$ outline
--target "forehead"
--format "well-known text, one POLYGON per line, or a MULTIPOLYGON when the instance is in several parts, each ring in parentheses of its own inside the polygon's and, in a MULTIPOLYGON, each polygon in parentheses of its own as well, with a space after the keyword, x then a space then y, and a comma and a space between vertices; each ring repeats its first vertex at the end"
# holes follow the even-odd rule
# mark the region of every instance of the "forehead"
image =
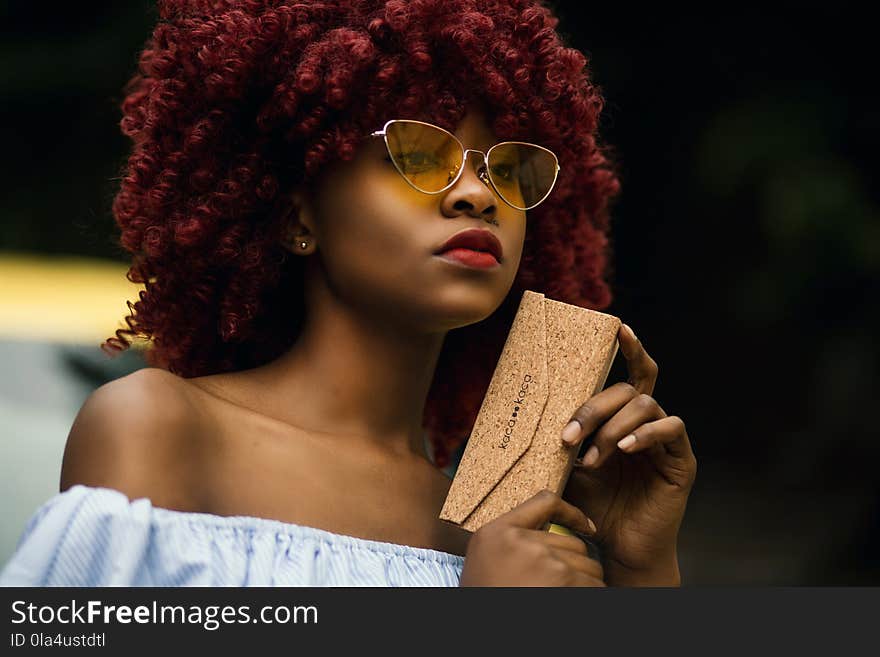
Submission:
POLYGON ((497 136, 493 130, 487 113, 481 107, 471 105, 465 115, 452 132, 461 140, 465 147, 478 149, 487 148, 498 141, 497 136))

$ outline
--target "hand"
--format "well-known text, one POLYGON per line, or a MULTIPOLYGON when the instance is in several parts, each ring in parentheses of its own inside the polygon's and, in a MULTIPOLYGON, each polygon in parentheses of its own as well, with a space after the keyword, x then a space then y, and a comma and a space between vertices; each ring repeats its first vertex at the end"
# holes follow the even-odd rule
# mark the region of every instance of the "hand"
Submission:
POLYGON ((469 540, 459 586, 565 586, 604 587, 602 566, 599 562, 587 556, 587 546, 580 538, 548 532, 545 527, 552 521, 593 537, 596 526, 578 509, 547 489, 543 490, 511 510, 480 527, 469 540))
POLYGON ((603 548, 602 558, 607 582, 610 586, 680 585, 676 543, 688 496, 695 480, 697 463, 683 421, 678 416, 668 416, 652 396, 659 367, 626 325, 621 325, 618 337, 621 351, 626 359, 630 381, 611 386, 590 398, 573 415, 577 430, 569 444, 576 450, 584 439, 593 437, 582 461, 577 461, 562 496, 594 519, 599 527, 595 538, 603 548))

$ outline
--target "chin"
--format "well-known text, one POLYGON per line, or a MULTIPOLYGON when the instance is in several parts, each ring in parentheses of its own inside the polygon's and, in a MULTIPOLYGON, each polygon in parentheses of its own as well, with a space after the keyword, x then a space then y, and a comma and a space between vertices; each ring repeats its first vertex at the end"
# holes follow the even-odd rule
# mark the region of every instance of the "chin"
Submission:
POLYGON ((504 295, 499 296, 498 291, 485 289, 480 292, 471 290, 466 293, 448 294, 439 295, 430 300, 431 307, 426 309, 425 316, 435 318, 434 327, 446 330, 450 330, 474 324, 482 321, 494 313, 504 300, 504 295))

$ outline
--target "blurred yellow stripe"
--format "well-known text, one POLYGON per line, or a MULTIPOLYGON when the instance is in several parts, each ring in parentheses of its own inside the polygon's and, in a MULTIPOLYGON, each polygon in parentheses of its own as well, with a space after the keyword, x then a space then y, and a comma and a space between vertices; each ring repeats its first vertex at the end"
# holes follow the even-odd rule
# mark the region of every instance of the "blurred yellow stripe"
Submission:
POLYGON ((125 278, 128 266, 113 261, 69 256, 58 257, 6 252, 0 252, 0 338, 47 341, 98 345, 113 334, 116 329, 125 327, 124 318, 128 313, 127 300, 136 301, 142 285, 132 283, 125 278))

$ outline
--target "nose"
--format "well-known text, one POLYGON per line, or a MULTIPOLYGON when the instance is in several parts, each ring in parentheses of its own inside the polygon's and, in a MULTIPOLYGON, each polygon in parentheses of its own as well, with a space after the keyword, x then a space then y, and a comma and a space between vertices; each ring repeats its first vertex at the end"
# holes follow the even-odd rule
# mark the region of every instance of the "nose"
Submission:
POLYGON ((487 174, 482 169, 484 162, 482 155, 472 151, 467 152, 468 159, 473 154, 477 159, 476 166, 482 168, 479 174, 469 164, 469 159, 463 164, 464 170, 456 183, 445 193, 441 202, 441 210, 445 216, 450 217, 458 216, 463 213, 473 217, 482 218, 488 221, 494 221, 497 211, 497 200, 488 180, 487 174))

